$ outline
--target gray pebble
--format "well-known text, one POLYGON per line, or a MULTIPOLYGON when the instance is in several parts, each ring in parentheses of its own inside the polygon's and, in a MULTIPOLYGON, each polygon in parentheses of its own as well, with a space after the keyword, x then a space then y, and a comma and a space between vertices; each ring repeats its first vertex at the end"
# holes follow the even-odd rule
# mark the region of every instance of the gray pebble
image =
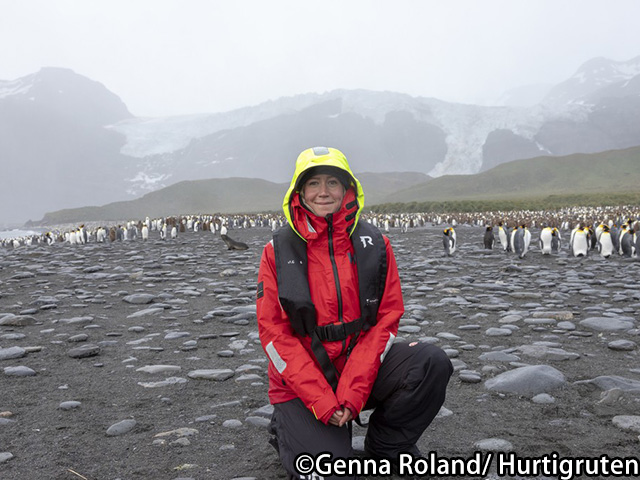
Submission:
POLYGON ((624 430, 629 430, 635 432, 640 433, 640 416, 622 415, 624 416, 615 416, 612 420, 613 424, 618 427, 624 430))
POLYGON ((223 427, 232 428, 237 428, 242 427, 242 422, 236 419, 228 419, 230 420, 225 420, 222 424, 223 427))
POLYGON ((512 393, 525 396, 534 396, 540 393, 545 393, 559 388, 566 385, 566 380, 563 374, 558 370, 550 366, 544 365, 537 365, 533 366, 526 366, 514 369, 501 374, 485 382, 485 387, 490 390, 507 393, 512 393))
POLYGON ((266 405, 252 412, 253 417, 254 416, 259 416, 270 419, 273 413, 274 409, 273 405, 269 404, 266 405))
POLYGON ((464 383, 472 383, 470 384, 480 383, 482 379, 481 375, 476 372, 468 371, 461 371, 459 375, 460 380, 464 383))
POLYGON ((181 371, 181 366, 171 365, 148 365, 143 367, 136 369, 136 371, 141 372, 152 374, 156 374, 173 373, 181 371))
POLYGON ((145 294, 139 293, 141 294, 136 294, 130 295, 123 297, 123 301, 132 304, 148 304, 152 302, 157 296, 149 294, 145 294))
POLYGON ((14 458, 13 454, 12 454, 9 452, 0 452, 0 464, 4 463, 14 458))
POLYGON ((106 434, 108 436, 117 436, 125 434, 131 431, 135 427, 137 422, 132 419, 127 419, 114 424, 107 429, 106 434))
POLYGON ((177 339, 187 337, 192 335, 188 332, 170 332, 166 335, 165 335, 164 339, 169 340, 177 339))
POLYGON ((591 317, 579 322, 583 327, 602 332, 607 332, 626 331, 632 329, 634 326, 633 322, 616 318, 600 317, 591 317))
POLYGON ((482 451, 501 452, 506 452, 513 451, 514 447, 509 441, 503 439, 495 438, 490 438, 486 439, 480 440, 474 443, 474 447, 482 451))
POLYGON ((545 393, 544 393, 536 395, 532 399, 533 403, 540 404, 551 404, 555 403, 555 399, 552 396, 545 393))
POLYGON ((64 410, 70 410, 79 408, 81 406, 81 402, 75 401, 64 401, 66 402, 61 402, 59 406, 59 409, 64 410))
POLYGON ((634 342, 629 340, 616 340, 608 343, 608 347, 612 350, 619 351, 632 351, 636 349, 638 345, 634 342))
POLYGON ((499 328, 491 327, 485 331, 485 335, 489 336, 490 337, 505 336, 509 336, 513 333, 511 329, 505 328, 499 328))
POLYGON ((270 420, 263 417, 255 416, 250 416, 245 419, 246 423, 254 426, 266 428, 270 425, 270 420))
POLYGON ((519 361, 521 357, 502 351, 498 351, 494 352, 487 352, 479 356, 480 361, 497 362, 510 362, 519 361))
POLYGON ((20 377, 35 376, 36 372, 32 369, 25 366, 16 366, 12 367, 5 367, 4 370, 5 375, 9 376, 20 377))
POLYGON ((413 325, 406 325, 404 326, 400 326, 398 329, 399 332, 406 333, 418 333, 421 331, 421 327, 413 325))
POLYGON ((7 360, 21 358, 25 356, 27 352, 23 348, 16 346, 12 347, 6 348, 0 348, 0 360, 7 360))
POLYGON ((78 343, 86 341, 90 338, 87 334, 79 334, 68 338, 67 341, 73 343, 78 343))
POLYGON ((0 326, 15 326, 22 327, 32 325, 34 325, 36 322, 35 318, 28 316, 18 315, 18 316, 10 314, 10 315, 3 317, 0 321, 0 326))
POLYGON ((78 359, 91 357, 99 355, 101 350, 99 345, 88 344, 77 348, 72 349, 67 352, 67 355, 72 358, 76 358, 78 359))
POLYGON ((211 414, 213 415, 208 415, 197 417, 195 420, 195 422, 200 423, 205 422, 209 422, 217 418, 217 415, 215 414, 211 414))
POLYGON ((223 381, 228 379, 234 376, 234 371, 229 369, 201 369, 192 371, 187 374, 188 377, 194 379, 201 379, 219 381, 223 381))

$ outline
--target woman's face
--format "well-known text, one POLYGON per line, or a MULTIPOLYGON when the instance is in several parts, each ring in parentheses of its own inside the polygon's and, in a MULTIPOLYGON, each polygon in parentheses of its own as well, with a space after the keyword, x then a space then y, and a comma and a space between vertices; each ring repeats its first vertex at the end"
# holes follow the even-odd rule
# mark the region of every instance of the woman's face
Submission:
POLYGON ((306 181, 301 192, 302 198, 306 204, 314 214, 323 217, 338 211, 342 203, 345 193, 344 187, 337 177, 326 174, 319 174, 313 176, 306 181))

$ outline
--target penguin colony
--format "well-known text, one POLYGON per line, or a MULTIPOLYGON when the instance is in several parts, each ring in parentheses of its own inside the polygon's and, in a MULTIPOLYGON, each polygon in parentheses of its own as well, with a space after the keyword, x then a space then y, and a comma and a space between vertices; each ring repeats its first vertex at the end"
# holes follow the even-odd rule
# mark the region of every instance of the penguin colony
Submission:
POLYGON ((37 235, 0 239, 0 246, 7 248, 16 248, 24 246, 62 244, 78 245, 89 243, 108 243, 128 241, 141 241, 158 240, 169 241, 177 239, 180 233, 190 232, 209 231, 215 234, 225 233, 227 240, 232 240, 226 234, 226 229, 242 229, 258 227, 265 227, 275 230, 285 224, 284 216, 261 215, 235 215, 231 216, 213 215, 192 215, 176 216, 152 219, 147 216, 144 220, 123 222, 115 225, 95 225, 89 228, 84 224, 76 228, 68 229, 62 227, 37 235))
MULTIPOLYGON (((404 233, 416 227, 448 225, 443 231, 443 243, 445 255, 452 256, 455 252, 457 243, 455 229, 458 225, 484 227, 483 245, 485 249, 493 249, 495 245, 522 258, 529 252, 532 238, 530 228, 541 228, 537 244, 542 255, 557 254, 566 240, 570 254, 576 257, 585 257, 595 252, 606 258, 616 255, 637 258, 640 254, 640 208, 636 206, 618 207, 574 207, 551 212, 545 211, 524 211, 445 214, 429 213, 395 214, 363 214, 362 218, 388 233, 392 228, 404 233)), ((252 214, 248 215, 188 215, 130 221, 109 226, 99 225, 88 227, 84 225, 67 230, 62 228, 38 235, 0 240, 0 245, 7 248, 15 248, 37 244, 67 243, 73 245, 124 241, 173 240, 186 231, 209 231, 220 234, 222 229, 237 229, 258 227, 269 228, 274 231, 287 223, 283 215, 269 214, 252 214)), ((245 245, 235 242, 225 233, 223 238, 229 249, 246 249, 245 245)))

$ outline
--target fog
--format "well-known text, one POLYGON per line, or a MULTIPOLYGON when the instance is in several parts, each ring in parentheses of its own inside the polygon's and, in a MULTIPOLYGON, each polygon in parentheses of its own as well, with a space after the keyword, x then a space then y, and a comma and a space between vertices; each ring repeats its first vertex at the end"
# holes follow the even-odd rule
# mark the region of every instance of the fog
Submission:
POLYGON ((0 1, 0 79, 12 80, 34 72, 45 66, 65 67, 100 82, 120 96, 135 116, 159 116, 226 111, 285 96, 338 89, 387 90, 457 102, 491 105, 508 89, 534 84, 555 84, 568 78, 583 62, 599 55, 622 62, 638 55, 640 3, 634 0, 601 1, 591 0, 538 0, 534 2, 506 0, 464 1, 372 1, 364 0, 309 2, 294 0, 230 0, 226 1, 128 0, 91 1, 71 0, 0 1))

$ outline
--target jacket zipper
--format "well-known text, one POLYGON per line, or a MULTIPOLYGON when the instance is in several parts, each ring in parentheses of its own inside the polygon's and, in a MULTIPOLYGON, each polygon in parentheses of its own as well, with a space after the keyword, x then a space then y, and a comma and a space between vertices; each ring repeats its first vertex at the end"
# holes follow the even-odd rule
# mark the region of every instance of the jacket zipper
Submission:
MULTIPOLYGON (((329 255, 332 266, 336 288, 338 304, 338 319, 340 323, 344 323, 343 314, 343 304, 340 283, 337 266, 335 259, 335 256, 333 242, 333 223, 332 214, 326 216, 326 218, 328 225, 328 235, 329 255)), ((342 339, 342 351, 343 353, 346 347, 346 339, 342 339)))

